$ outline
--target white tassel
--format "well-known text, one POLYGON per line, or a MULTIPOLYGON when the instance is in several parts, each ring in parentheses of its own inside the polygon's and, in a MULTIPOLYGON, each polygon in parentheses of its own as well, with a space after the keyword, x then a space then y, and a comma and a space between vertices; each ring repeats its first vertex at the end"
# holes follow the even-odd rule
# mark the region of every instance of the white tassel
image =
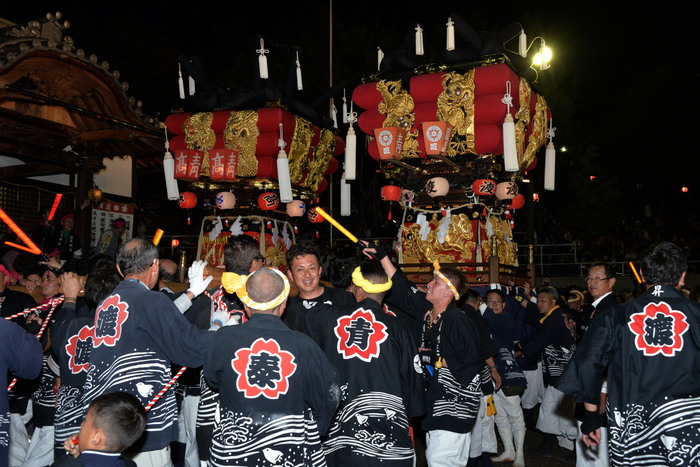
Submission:
POLYGON ((455 40, 454 23, 450 17, 446 24, 447 28, 446 35, 446 50, 451 51, 455 49, 455 40))
POLYGON ((269 78, 266 53, 269 53, 269 50, 264 48, 264 39, 260 37, 260 49, 256 49, 256 51, 259 55, 258 59, 260 79, 267 79, 269 78))
POLYGON ((347 118, 349 125, 348 131, 346 136, 345 159, 345 174, 346 180, 356 180, 356 135, 353 126, 357 119, 357 114, 353 112, 353 105, 351 101, 350 113, 348 113, 347 118))
POLYGON ((554 146, 552 142, 550 141, 547 146, 546 150, 545 163, 545 170, 544 189, 550 191, 555 191, 555 177, 556 155, 556 151, 554 146))
POLYGON ((506 84, 506 93, 501 101, 507 105, 507 114, 503 123, 503 144, 504 170, 508 172, 517 172, 519 168, 515 130, 514 120, 510 112, 510 107, 512 106, 511 83, 509 80, 506 84))
POLYGON ((189 76, 189 95, 192 96, 195 94, 195 82, 192 76, 189 76))
POLYGON ((165 129, 166 134, 165 151, 163 162, 165 181, 168 200, 179 200, 179 190, 177 181, 174 176, 174 160, 172 154, 169 150, 169 142, 167 138, 167 129, 165 129))
POLYGON ((516 142, 515 127, 512 115, 508 113, 505 118, 503 126, 504 168, 506 172, 514 172, 518 171, 518 159, 516 142))
POLYGON ((417 25, 415 29, 416 30, 415 39, 415 54, 420 56, 424 55, 423 38, 423 29, 419 26, 421 25, 417 25))
POLYGON ((346 180, 356 180, 356 134, 351 124, 346 135, 345 160, 345 166, 346 170, 345 175, 346 180))
POLYGON ((283 125, 279 123, 280 131, 280 137, 278 141, 278 145, 280 149, 278 153, 277 164, 279 189, 280 195, 280 202, 287 203, 293 201, 293 197, 290 178, 288 157, 284 149, 286 145, 283 138, 283 125))
POLYGON ((331 106, 330 116, 333 122, 334 129, 338 129, 337 113, 337 109, 334 103, 334 98, 330 98, 331 102, 330 108, 331 106))
POLYGON ((296 51, 296 68, 297 90, 302 91, 303 89, 302 77, 299 57, 299 53, 300 52, 296 51))
POLYGON ((546 148, 545 155, 545 172, 544 189, 550 191, 555 191, 555 178, 556 152, 552 140, 555 135, 556 128, 552 126, 552 119, 550 119, 549 126, 546 131, 549 142, 546 148))
POLYGON ((186 96, 185 95, 183 78, 181 68, 181 66, 178 62, 178 79, 179 95, 180 99, 184 100, 186 96))
POLYGON ((348 112, 346 95, 345 90, 345 88, 343 92, 342 117, 342 121, 345 125, 346 124, 348 123, 347 118, 347 112, 348 112))
POLYGON ((519 54, 522 58, 526 58, 527 56, 527 37, 524 31, 524 29, 522 29, 520 34, 519 37, 519 54))
POLYGON ((378 48, 377 59, 378 60, 377 65, 377 70, 379 71, 381 68, 381 63, 384 57, 383 50, 382 52, 381 48, 378 48))
POLYGON ((345 173, 341 178, 340 197, 340 206, 341 216, 351 216, 351 184, 346 181, 345 173))

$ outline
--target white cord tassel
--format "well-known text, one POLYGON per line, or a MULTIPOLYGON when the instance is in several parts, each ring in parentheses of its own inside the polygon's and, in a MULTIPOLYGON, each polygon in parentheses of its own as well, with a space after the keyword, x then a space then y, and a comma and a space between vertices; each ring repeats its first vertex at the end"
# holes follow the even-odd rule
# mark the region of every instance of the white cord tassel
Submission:
POLYGON ((522 58, 526 58, 527 56, 527 37, 523 28, 519 36, 519 54, 522 58))
POLYGON ((514 121, 510 111, 512 104, 511 83, 509 80, 506 84, 506 93, 501 101, 508 106, 508 110, 503 125, 503 145, 504 169, 508 172, 514 172, 518 171, 518 157, 514 121))
POLYGON ((260 48, 255 50, 259 55, 258 59, 260 79, 268 79, 269 77, 268 70, 266 53, 269 53, 269 50, 264 48, 264 39, 260 37, 260 48))
POLYGON ((546 49, 545 43, 543 38, 540 42, 540 49, 539 53, 540 57, 540 70, 547 70, 550 66, 549 62, 548 61, 545 57, 545 47, 546 49))
POLYGON ((331 98, 331 107, 330 116, 333 122, 334 129, 338 129, 337 112, 337 108, 335 105, 334 100, 335 99, 331 98))
POLYGON ((446 35, 446 50, 451 51, 455 49, 455 40, 454 23, 450 17, 446 24, 447 28, 446 35))
POLYGON ((550 191, 554 191, 555 189, 556 156, 556 151, 552 141, 556 130, 556 128, 552 127, 552 122, 550 119, 550 126, 547 131, 547 135, 549 138, 549 142, 546 148, 545 155, 545 170, 544 189, 550 191))
POLYGON ((283 125, 279 123, 280 133, 280 137, 278 141, 279 150, 277 159, 278 179, 280 198, 280 202, 285 203, 293 202, 293 197, 290 178, 288 157, 284 149, 286 145, 283 138, 283 125))
POLYGON ((377 65, 377 70, 379 71, 381 68, 381 63, 384 57, 384 54, 380 47, 379 49, 378 47, 377 60, 378 60, 377 65))
POLYGON ((341 216, 351 216, 351 184, 347 182, 345 174, 343 174, 341 178, 340 195, 340 212, 341 216))
POLYGON ((346 180, 356 180, 356 136, 353 125, 357 120, 357 113, 353 112, 353 104, 351 100, 350 112, 347 116, 347 119, 349 126, 346 137, 345 156, 345 176, 346 180))
POLYGON ((347 114, 348 110, 347 105, 346 92, 344 88, 343 92, 343 96, 342 101, 343 99, 342 110, 342 121, 345 125, 346 124, 348 123, 347 118, 347 114))
POLYGON ((423 38, 423 30, 420 25, 417 25, 415 29, 416 30, 415 39, 415 54, 420 56, 424 55, 423 38))
POLYGON ((180 99, 184 100, 186 98, 184 88, 183 76, 182 75, 181 66, 178 62, 178 79, 179 95, 180 99))
POLYGON ((189 76, 189 81, 188 79, 189 85, 189 95, 192 96, 195 94, 195 82, 192 76, 189 76))
POLYGON ((299 53, 300 52, 296 51, 296 68, 297 90, 302 91, 303 89, 302 77, 299 57, 299 53))
POLYGON ((165 143, 165 152, 163 162, 165 181, 168 200, 179 200, 179 190, 177 181, 174 177, 174 160, 169 148, 169 142, 167 136, 167 128, 164 133, 166 138, 165 143))

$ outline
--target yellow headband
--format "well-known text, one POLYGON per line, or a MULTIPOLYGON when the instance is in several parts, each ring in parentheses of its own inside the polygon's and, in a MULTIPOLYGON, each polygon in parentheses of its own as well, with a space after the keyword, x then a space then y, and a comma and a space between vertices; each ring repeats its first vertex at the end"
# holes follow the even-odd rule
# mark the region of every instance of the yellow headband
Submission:
POLYGON ((440 265, 437 259, 433 262, 434 268, 434 275, 436 275, 445 282, 453 293, 455 298, 455 300, 459 300, 460 296, 456 288, 447 277, 440 272, 440 265))
POLYGON ((361 268, 359 266, 355 268, 352 274, 352 280, 355 285, 363 289, 367 293, 373 294, 377 293, 381 293, 389 290, 392 286, 392 282, 390 278, 383 284, 376 284, 372 283, 364 278, 361 272, 361 268))
POLYGON ((239 275, 234 273, 226 272, 222 273, 221 281, 223 288, 229 293, 236 293, 242 302, 250 308, 256 310, 269 310, 275 308, 287 299, 290 291, 290 285, 286 276, 279 270, 271 268, 264 268, 273 271, 281 277, 284 283, 284 288, 280 295, 273 299, 267 302, 261 303, 255 301, 248 296, 246 285, 247 279, 251 276, 247 275, 239 275))

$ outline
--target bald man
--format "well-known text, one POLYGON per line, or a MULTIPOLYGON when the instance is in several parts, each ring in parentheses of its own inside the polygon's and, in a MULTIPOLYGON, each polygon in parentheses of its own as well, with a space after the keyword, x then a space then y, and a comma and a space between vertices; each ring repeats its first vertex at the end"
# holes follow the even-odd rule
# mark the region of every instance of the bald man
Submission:
POLYGON ((263 465, 326 465, 320 438, 327 430, 340 399, 340 392, 335 371, 319 347, 307 336, 288 328, 280 319, 285 308, 289 291, 289 283, 285 275, 276 269, 262 268, 251 274, 236 293, 242 302, 249 319, 241 325, 223 327, 215 333, 205 361, 203 373, 209 385, 220 393, 220 416, 214 428, 211 450, 211 461, 213 465, 238 466, 263 465))

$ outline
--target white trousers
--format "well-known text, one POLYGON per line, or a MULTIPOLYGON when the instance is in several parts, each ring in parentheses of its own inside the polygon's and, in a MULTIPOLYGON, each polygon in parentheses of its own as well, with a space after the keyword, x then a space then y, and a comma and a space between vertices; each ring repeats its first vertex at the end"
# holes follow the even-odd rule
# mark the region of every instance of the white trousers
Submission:
POLYGON ((482 395, 479 410, 471 433, 471 437, 469 457, 473 458, 481 456, 483 452, 492 453, 497 453, 497 442, 494 425, 494 416, 486 416, 486 396, 482 395))
POLYGON ((458 433, 442 430, 433 430, 426 432, 426 449, 425 454, 428 467, 463 467, 467 464, 469 457, 471 433, 458 433))
POLYGON ((200 396, 198 395, 185 395, 180 406, 180 411, 178 415, 178 420, 179 434, 178 441, 186 445, 185 452, 185 460, 184 458, 185 467, 200 467, 200 463, 196 435, 196 424, 197 412, 200 396))
POLYGON ((544 387, 542 369, 542 365, 539 361, 536 370, 524 370, 523 372, 527 382, 527 386, 521 397, 522 409, 533 409, 537 404, 541 403, 544 396, 544 387))
MULTIPOLYGON (((576 443, 576 467, 610 467, 608 447, 608 433, 606 427, 600 427, 601 436, 601 440, 598 446, 594 447, 587 447, 583 441, 580 433, 576 443)), ((581 422, 577 422, 579 430, 580 431, 581 422)))
POLYGON ((553 434, 557 436, 560 446, 566 449, 574 450, 574 440, 579 437, 579 431, 573 415, 574 407, 573 400, 557 389, 553 386, 549 386, 545 389, 545 393, 540 408, 536 428, 544 433, 553 434))

